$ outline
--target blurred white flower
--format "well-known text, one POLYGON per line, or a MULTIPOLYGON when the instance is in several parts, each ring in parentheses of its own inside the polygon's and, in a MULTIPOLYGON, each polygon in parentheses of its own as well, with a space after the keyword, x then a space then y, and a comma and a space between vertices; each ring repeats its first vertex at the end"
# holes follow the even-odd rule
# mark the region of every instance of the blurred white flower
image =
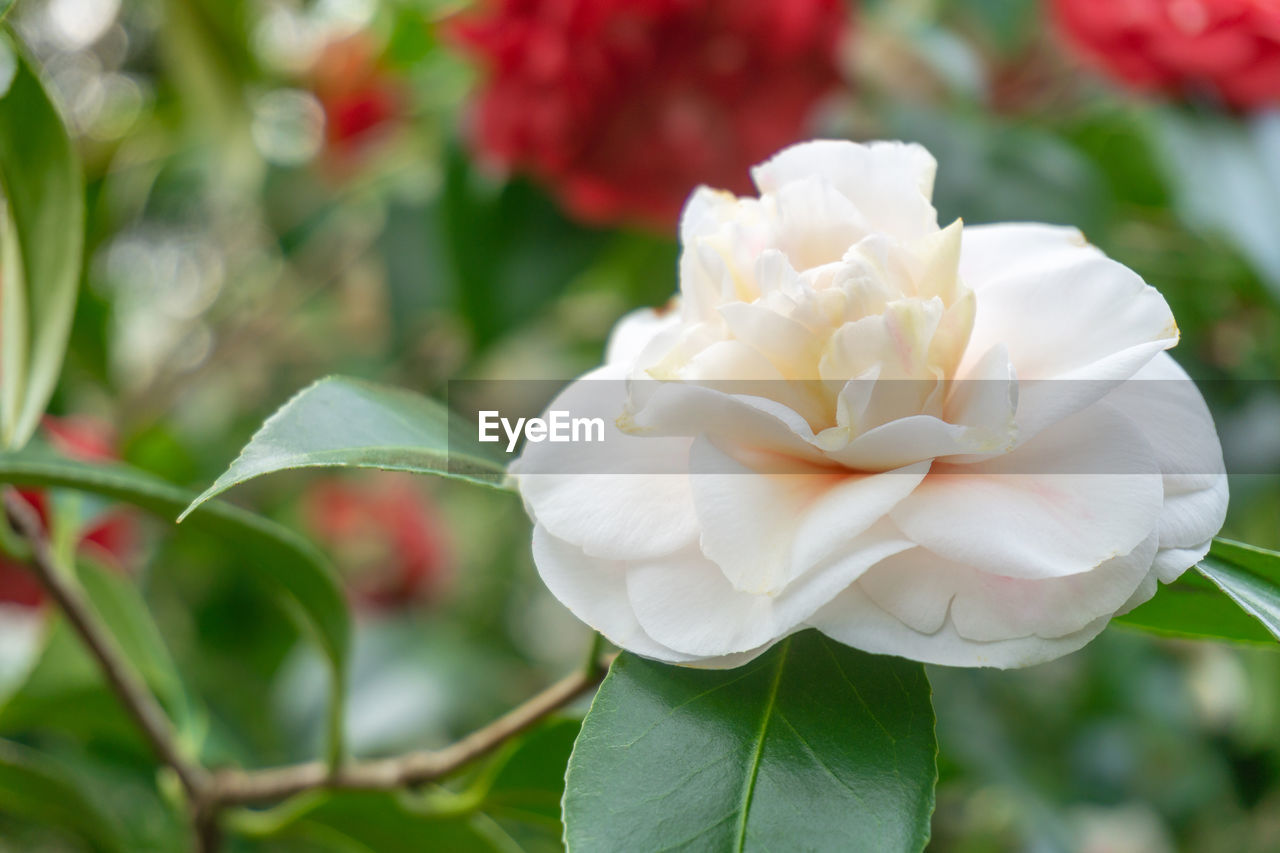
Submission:
POLYGON ((46 624, 45 614, 38 608, 29 607, 0 602, 0 700, 19 685, 37 659, 46 624))
POLYGON ((699 189, 682 216, 679 308, 667 314, 639 311, 618 324, 605 364, 569 387, 550 408, 608 414, 615 427, 604 444, 531 443, 513 470, 535 525, 533 555, 545 583, 575 614, 624 648, 655 659, 706 666, 735 666, 806 626, 865 650, 954 665, 1007 667, 1034 664, 1074 651, 1100 632, 1112 616, 1145 600, 1201 557, 1223 521, 1228 497, 1219 441, 1200 393, 1166 353, 1179 336, 1166 301, 1131 271, 1087 244, 1075 229, 1029 224, 939 228, 930 199, 936 162, 920 146, 825 141, 794 146, 754 170, 759 199, 699 189))

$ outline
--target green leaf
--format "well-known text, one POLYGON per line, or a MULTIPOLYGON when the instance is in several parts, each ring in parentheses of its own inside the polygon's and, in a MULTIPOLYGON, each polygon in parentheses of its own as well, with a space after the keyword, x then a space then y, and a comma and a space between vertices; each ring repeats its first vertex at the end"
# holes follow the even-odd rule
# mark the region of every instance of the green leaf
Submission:
POLYGON ((78 571, 79 580, 94 608, 127 657, 168 710, 179 731, 189 735, 194 733, 196 723, 188 695, 173 659, 138 587, 131 579, 91 564, 82 564, 78 571))
POLYGON ((1189 571, 1173 583, 1160 588, 1151 600, 1113 621, 1118 625, 1167 636, 1200 639, 1267 644, 1274 643, 1274 638, 1252 617, 1224 595, 1221 589, 1201 574, 1189 571))
POLYGON ((624 653, 617 659, 593 703, 570 759, 564 808, 567 845, 573 853, 616 849, 620 838, 636 850, 747 850, 812 849, 920 851, 929 838, 936 777, 936 744, 930 690, 922 664, 863 653, 810 631, 794 636, 740 669, 713 671, 667 666, 624 653))
POLYGON ((0 33, 0 214, 0 388, 0 448, 22 447, 35 431, 60 374, 76 301, 82 253, 84 212, 81 173, 68 136, 30 61, 8 34, 0 33))
POLYGON ((268 419, 224 474, 186 509, 179 520, 211 498, 236 485, 265 474, 308 467, 357 467, 451 476, 488 485, 499 485, 505 476, 505 464, 487 454, 475 440, 467 440, 475 433, 436 401, 410 392, 343 377, 331 377, 320 380, 297 394, 268 419))
POLYGON ((1218 586, 1199 573, 1189 571, 1175 582, 1161 588, 1152 599, 1130 612, 1113 620, 1116 624, 1167 636, 1268 644, 1274 643, 1274 638, 1255 619, 1226 597, 1218 586))
MULTIPOLYGON (((35 728, 69 730, 90 735, 99 734, 134 741, 132 722, 119 714, 118 701, 107 688, 99 668, 60 617, 51 617, 37 660, 14 691, 0 703, 0 732, 15 733, 35 728)), ((176 666, 136 584, 131 579, 89 563, 79 565, 77 577, 89 601, 126 656, 167 709, 181 733, 193 740, 198 734, 200 724, 176 666)))
MULTIPOLYGON (((301 616, 303 624, 310 628, 333 668, 335 696, 339 696, 345 676, 351 629, 346 601, 336 576, 323 556, 305 540, 285 528, 253 514, 219 501, 205 504, 188 522, 189 526, 233 546, 258 575, 276 588, 301 616)), ((84 464, 33 450, 19 453, 0 453, 0 481, 20 485, 69 488, 129 503, 169 520, 191 501, 190 493, 150 476, 122 466, 84 464)))
MULTIPOLYGON (((459 312, 470 324, 474 349, 480 352, 519 326, 547 311, 555 299, 598 258, 613 236, 608 230, 586 228, 569 221, 543 192, 520 178, 497 186, 475 168, 473 160, 460 146, 450 146, 445 161, 444 182, 435 216, 444 249, 427 275, 450 282, 459 312)), ((421 288, 424 272, 418 267, 413 278, 421 288)), ((667 291, 673 283, 668 276, 667 291)))
POLYGON ((1165 635, 1202 639, 1271 644, 1280 638, 1280 553, 1224 539, 1216 539, 1209 553, 1198 566, 1198 573, 1188 572, 1172 584, 1161 588, 1151 600, 1115 620, 1119 624, 1165 635))
POLYGON ((461 853, 520 853, 521 848, 491 819, 481 813, 468 811, 436 813, 429 794, 418 796, 401 791, 319 791, 303 794, 275 808, 256 812, 245 810, 233 813, 228 823, 232 831, 250 838, 303 840, 332 849, 386 853, 417 853, 424 850, 437 850, 461 853))
POLYGON ((109 742, 114 749, 122 745, 136 746, 138 755, 150 755, 135 725, 122 708, 118 699, 105 684, 100 671, 64 618, 54 617, 51 621, 47 637, 38 659, 17 690, 0 705, 0 735, 15 736, 37 730, 54 730, 86 741, 109 742))
POLYGON ((0 809, 26 820, 47 824, 79 836, 96 850, 123 851, 127 849, 114 822, 85 796, 77 784, 54 763, 46 760, 37 753, 16 744, 0 741, 0 809))
POLYGON ((14 6, 16 0, 0 0, 0 21, 3 21, 4 19, 14 6))
POLYGON ((1215 584, 1243 610, 1257 620, 1275 639, 1280 639, 1280 553, 1224 539, 1216 539, 1209 553, 1198 566, 1199 570, 1215 584))
POLYGON ((561 803, 564 795, 566 768, 575 740, 581 729, 581 721, 573 719, 555 719, 524 736, 510 751, 509 757, 498 769, 484 797, 481 809, 528 853, 540 851, 557 851, 562 849, 563 827, 561 820, 561 803))

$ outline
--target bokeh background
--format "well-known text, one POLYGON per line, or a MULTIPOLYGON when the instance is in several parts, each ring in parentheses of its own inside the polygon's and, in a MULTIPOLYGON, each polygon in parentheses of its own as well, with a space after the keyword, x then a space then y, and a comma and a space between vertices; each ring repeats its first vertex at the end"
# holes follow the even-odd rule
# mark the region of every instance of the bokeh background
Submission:
MULTIPOLYGON (((1103 250, 1139 272, 1170 301, 1184 336, 1174 355, 1204 387, 1234 470, 1229 536, 1280 547, 1280 449, 1280 103, 1280 5, 1266 0, 495 0, 474 6, 441 0, 19 0, 9 20, 42 65, 85 164, 88 205, 86 268, 69 357, 44 438, 74 456, 122 459, 180 485, 203 488, 223 470, 264 418, 301 387, 328 373, 355 375, 443 396, 451 379, 570 378, 598 363, 610 325, 630 308, 664 303, 674 291, 678 205, 697 182, 747 191, 747 167, 786 143, 813 136, 919 140, 940 160, 936 199, 941 221, 1033 220, 1077 225, 1103 250)), ((941 744, 941 782, 931 850, 1120 853, 1244 853, 1280 850, 1280 659, 1274 649, 1164 640, 1114 626, 1081 653, 1025 672, 931 669, 941 744)), ((513 705, 581 660, 589 635, 540 585, 529 556, 529 527, 517 498, 465 485, 388 475, 308 473, 254 482, 232 497, 307 534, 330 554, 346 580, 359 625, 348 720, 351 748, 364 756, 444 744, 513 705)), ((184 712, 195 716, 206 761, 256 766, 311 758, 320 750, 327 676, 290 617, 221 544, 86 497, 35 495, 68 541, 155 624, 133 637, 177 676, 184 712)), ((146 748, 22 569, 0 562, 0 737, 53 757, 115 815, 135 850, 182 850, 184 834, 146 748)), ((468 818, 462 835, 389 795, 354 797, 322 814, 243 827, 231 850, 557 850, 556 788, 575 726, 571 720, 549 731, 512 765, 530 792, 468 818)), ((0 850, 80 850, 84 842, 35 811, 0 804, 0 850)))

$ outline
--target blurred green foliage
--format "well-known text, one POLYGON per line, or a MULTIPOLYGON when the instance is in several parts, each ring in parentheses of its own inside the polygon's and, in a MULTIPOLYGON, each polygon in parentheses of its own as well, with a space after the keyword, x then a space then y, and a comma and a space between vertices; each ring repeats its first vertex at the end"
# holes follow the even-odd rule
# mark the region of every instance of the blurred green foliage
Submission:
MULTIPOLYGON (((465 98, 474 72, 442 42, 438 25, 455 4, 431 1, 21 0, 8 19, 42 64, 85 164, 88 209, 85 276, 54 413, 95 415, 115 425, 124 462, 196 491, 218 477, 267 415, 314 378, 337 372, 441 395, 449 378, 570 377, 597 363, 610 325, 627 309, 664 302, 675 288, 675 235, 586 228, 567 220, 537 185, 487 171, 465 153, 465 98), (405 93, 405 110, 372 137, 344 147, 326 137, 313 71, 326 43, 355 36, 369 40, 380 71, 405 93)), ((1078 72, 1053 47, 1036 3, 1024 0, 880 3, 862 8, 854 93, 829 113, 825 133, 921 140, 941 161, 936 201, 943 221, 1036 220, 1076 224, 1103 250, 1137 270, 1169 299, 1184 335, 1175 357, 1202 383, 1236 468, 1274 471, 1280 455, 1280 275, 1274 231, 1280 196, 1280 144, 1273 117, 1248 120, 1133 100, 1078 72)), ((1082 652, 1045 666, 1009 673, 930 668, 943 762, 932 848, 941 851, 1268 851, 1280 848, 1280 665, 1273 649, 1166 641, 1115 626, 1082 652)), ((579 661, 588 635, 540 586, 528 555, 528 525, 516 497, 451 482, 416 484, 434 498, 454 549, 450 584, 441 597, 394 611, 358 612, 349 683, 347 742, 360 755, 442 745, 500 713, 579 661)), ((152 614, 130 647, 207 764, 275 763, 313 758, 322 748, 326 668, 262 578, 235 569, 243 554, 152 522, 132 581, 90 574, 109 606, 152 614)), ((124 850, 181 850, 185 831, 148 753, 63 623, 53 619, 31 673, 1 687, 0 737, 21 745, 21 755, 0 754, 0 790, 37 791, 43 777, 27 747, 62 769, 93 808, 74 808, 75 820, 0 798, 0 851, 110 846, 101 819, 124 850)), ((557 722, 446 786, 401 795, 345 794, 290 812, 239 813, 231 850, 558 850, 558 801, 576 722, 557 722), (421 817, 422 801, 455 803, 457 815, 421 817)), ((1280 491, 1274 476, 1235 477, 1227 535, 1280 547, 1280 491)), ((298 504, 315 475, 304 472, 247 483, 234 498, 297 530, 307 525, 298 504)))

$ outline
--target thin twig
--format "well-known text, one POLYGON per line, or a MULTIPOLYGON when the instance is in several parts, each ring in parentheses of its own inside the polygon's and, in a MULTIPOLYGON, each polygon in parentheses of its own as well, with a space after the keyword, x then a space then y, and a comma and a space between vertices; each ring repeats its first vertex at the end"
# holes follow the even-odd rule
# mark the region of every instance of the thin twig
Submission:
POLYGON ((188 761, 179 748, 177 734, 165 712, 146 686, 142 678, 127 660, 109 631, 101 624, 91 606, 58 566, 40 520, 34 509, 11 488, 5 488, 3 499, 8 522, 30 547, 30 564, 41 584, 66 616, 69 623, 99 665, 108 683, 159 759, 172 769, 193 801, 201 797, 208 784, 208 773, 199 766, 188 761))
POLYGON ((608 659, 601 659, 598 666, 571 674, 498 719, 449 746, 436 751, 420 751, 391 758, 348 763, 333 773, 323 762, 313 762, 287 767, 249 771, 226 770, 215 773, 209 797, 222 806, 259 804, 278 800, 314 789, 391 790, 439 779, 497 748, 511 738, 523 732, 599 683, 607 669, 608 659))
POLYGON ((603 639, 595 635, 587 664, 491 723, 441 750, 415 752, 391 758, 346 763, 336 768, 319 761, 292 766, 254 770, 227 769, 212 773, 183 756, 174 726, 89 603, 59 567, 39 517, 12 487, 3 489, 4 513, 13 529, 30 548, 30 563, 36 575, 98 664, 107 681, 162 763, 172 769, 189 797, 196 850, 209 853, 221 847, 220 815, 228 807, 269 803, 308 791, 324 789, 393 790, 442 778, 494 750, 600 683, 606 673, 612 656, 601 654, 603 639))

